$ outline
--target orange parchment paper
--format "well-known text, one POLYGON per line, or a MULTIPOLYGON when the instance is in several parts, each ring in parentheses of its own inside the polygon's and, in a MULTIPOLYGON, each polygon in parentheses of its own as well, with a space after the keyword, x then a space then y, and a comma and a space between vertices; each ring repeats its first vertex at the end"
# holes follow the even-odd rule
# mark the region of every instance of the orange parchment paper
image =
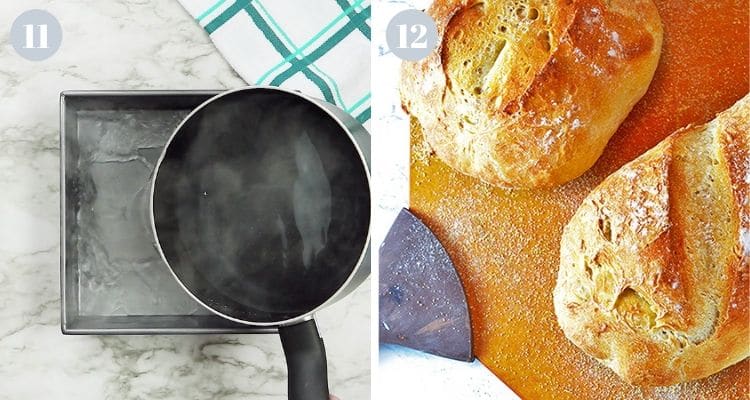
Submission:
POLYGON ((664 26, 665 38, 660 63, 648 92, 613 137, 598 163, 582 177, 554 190, 518 192, 504 191, 453 171, 430 153, 422 138, 419 126, 412 120, 410 207, 436 234, 446 247, 456 266, 466 289, 472 321, 474 352, 481 361, 524 399, 750 399, 750 371, 747 360, 705 379, 670 387, 642 389, 623 384, 614 373, 587 356, 565 339, 553 312, 552 297, 559 261, 559 242, 563 228, 587 193, 612 172, 653 146, 676 129, 686 125, 704 123, 731 105, 749 91, 749 5, 747 0, 656 0, 664 26))

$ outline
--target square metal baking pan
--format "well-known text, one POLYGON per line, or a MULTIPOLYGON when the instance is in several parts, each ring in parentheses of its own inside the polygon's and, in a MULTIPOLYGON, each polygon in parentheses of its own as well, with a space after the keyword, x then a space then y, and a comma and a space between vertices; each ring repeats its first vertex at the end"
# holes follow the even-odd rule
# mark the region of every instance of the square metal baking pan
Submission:
POLYGON ((63 334, 196 334, 219 333, 275 333, 277 329, 246 326, 218 317, 193 300, 176 282, 159 256, 148 223, 148 195, 154 166, 168 137, 182 120, 196 107, 221 91, 66 91, 61 94, 61 305, 61 326, 63 334))

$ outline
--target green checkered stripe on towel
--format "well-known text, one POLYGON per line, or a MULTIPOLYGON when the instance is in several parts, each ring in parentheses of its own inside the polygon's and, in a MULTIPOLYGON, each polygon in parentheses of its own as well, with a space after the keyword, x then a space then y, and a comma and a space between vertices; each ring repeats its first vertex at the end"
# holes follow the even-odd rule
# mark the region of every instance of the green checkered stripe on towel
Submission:
POLYGON ((368 24, 371 16, 371 6, 367 0, 299 0, 291 1, 269 0, 219 0, 196 17, 225 57, 247 82, 259 85, 286 86, 311 94, 317 91, 325 100, 342 108, 363 124, 371 118, 369 80, 369 55, 371 28, 368 24))

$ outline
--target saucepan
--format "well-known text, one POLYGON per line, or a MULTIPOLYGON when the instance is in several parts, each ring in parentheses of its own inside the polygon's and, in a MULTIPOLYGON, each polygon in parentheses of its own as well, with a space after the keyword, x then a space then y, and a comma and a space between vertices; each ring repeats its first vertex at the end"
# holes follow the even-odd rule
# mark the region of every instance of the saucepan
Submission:
POLYGON ((296 92, 273 87, 247 87, 220 94, 195 109, 172 134, 157 164, 151 190, 151 222, 159 252, 181 286, 196 300, 211 311, 227 319, 249 325, 278 327, 287 363, 290 400, 327 400, 329 396, 325 350, 313 317, 315 312, 347 295, 369 275, 370 186, 369 179, 369 134, 355 119, 333 105, 296 92))

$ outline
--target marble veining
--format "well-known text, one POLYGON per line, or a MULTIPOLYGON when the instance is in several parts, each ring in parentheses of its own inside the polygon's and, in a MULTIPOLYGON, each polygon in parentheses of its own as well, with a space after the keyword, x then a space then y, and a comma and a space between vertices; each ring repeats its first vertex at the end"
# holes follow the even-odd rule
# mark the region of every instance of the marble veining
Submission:
MULTIPOLYGON (((245 85, 217 52, 206 35, 175 0, 30 0, 0 2, 0 202, 0 400, 50 399, 197 399, 285 399, 286 375, 280 341, 276 335, 140 336, 121 337, 63 336, 60 332, 59 250, 59 142, 58 138, 59 92, 71 89, 220 89, 245 85), (64 37, 60 51, 44 62, 29 62, 16 54, 7 38, 14 17, 31 8, 47 9, 61 21, 64 37)), ((343 399, 369 399, 370 381, 369 280, 351 295, 318 315, 319 326, 328 346, 329 372, 332 391, 343 399)))

